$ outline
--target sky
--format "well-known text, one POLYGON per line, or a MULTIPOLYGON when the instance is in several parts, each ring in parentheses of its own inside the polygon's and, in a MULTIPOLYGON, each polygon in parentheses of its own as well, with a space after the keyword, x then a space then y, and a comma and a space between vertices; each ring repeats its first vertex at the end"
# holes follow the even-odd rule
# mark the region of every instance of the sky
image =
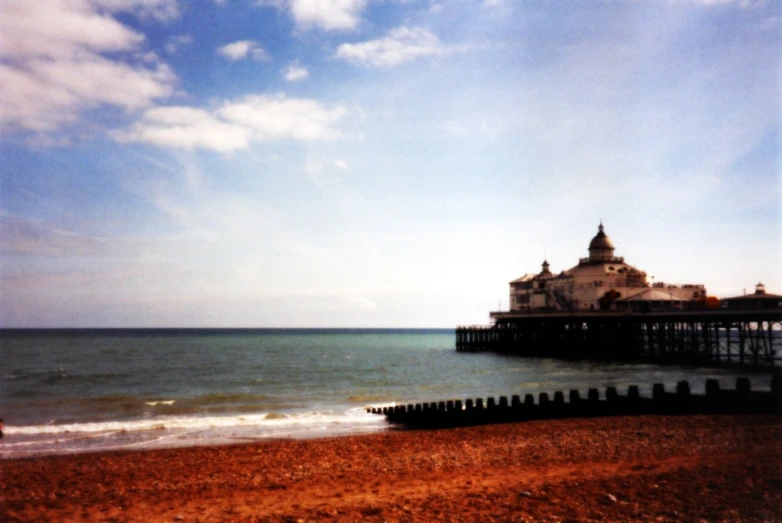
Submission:
POLYGON ((0 327, 445 327, 489 323, 488 311, 508 308, 508 282, 549 262, 554 273, 570 268, 584 256, 601 220, 619 255, 660 283, 703 283, 711 296, 736 296, 763 282, 768 292, 782 293, 782 4, 773 0, 523 0, 0 0, 0 327))

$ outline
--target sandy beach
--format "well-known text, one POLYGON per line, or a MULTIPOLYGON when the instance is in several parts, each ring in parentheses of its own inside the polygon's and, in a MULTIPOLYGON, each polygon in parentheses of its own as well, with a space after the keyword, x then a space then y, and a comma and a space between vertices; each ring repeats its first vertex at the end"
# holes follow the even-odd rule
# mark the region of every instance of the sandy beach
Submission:
POLYGON ((393 431, 371 435, 137 452, 61 456, 0 461, 0 505, 4 521, 570 521, 769 521, 782 519, 782 418, 769 416, 707 416, 673 417, 646 416, 633 418, 574 419, 427 431, 393 431))

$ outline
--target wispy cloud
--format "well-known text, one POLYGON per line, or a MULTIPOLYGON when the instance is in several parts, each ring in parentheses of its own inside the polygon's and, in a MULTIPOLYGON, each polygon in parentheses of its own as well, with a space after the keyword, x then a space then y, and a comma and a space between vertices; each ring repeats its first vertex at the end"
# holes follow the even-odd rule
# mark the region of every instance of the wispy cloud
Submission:
POLYGON ((21 255, 27 255, 47 257, 76 256, 89 255, 105 251, 105 244, 99 239, 63 229, 50 226, 42 221, 20 218, 0 217, 0 252, 6 256, 21 255))
POLYGON ((191 45, 193 42, 193 37, 190 35, 178 35, 176 36, 172 36, 164 46, 165 50, 170 54, 173 54, 179 51, 183 47, 191 45))
POLYGON ((265 50, 256 42, 251 40, 243 40, 222 46, 218 49, 217 54, 232 61, 235 61, 248 58, 258 61, 270 59, 265 50))
POLYGON ((337 57, 357 64, 376 67, 393 67, 407 63, 422 57, 446 54, 454 50, 442 44, 436 35, 423 28, 410 28, 403 26, 390 31, 385 37, 360 43, 346 43, 339 46, 336 52, 337 57))
POLYGON ((690 0, 694 3, 698 3, 708 5, 717 5, 738 4, 742 8, 754 8, 766 6, 769 4, 769 0, 690 0))
POLYGON ((39 2, 6 2, 0 9, 0 33, 4 36, 0 50, 0 127, 40 131, 53 130, 76 120, 84 110, 98 106, 111 106, 126 110, 143 108, 172 94, 177 77, 163 64, 134 63, 132 54, 127 55, 125 61, 105 57, 102 53, 133 53, 139 51, 144 36, 107 15, 106 11, 126 10, 160 18, 174 16, 176 3, 159 0, 139 1, 104 0, 95 2, 43 0, 39 2))
POLYGON ((361 14, 366 6, 366 0, 290 0, 290 10, 298 26, 306 28, 311 27, 316 27, 326 30, 345 30, 355 28, 359 23, 361 14))
POLYGON ((288 82, 292 82, 301 80, 307 78, 309 75, 307 68, 301 66, 297 63, 291 63, 287 68, 285 72, 285 78, 288 82))
POLYGON ((163 147, 190 149, 200 148, 226 153, 241 149, 247 149, 252 142, 290 139, 303 141, 333 139, 342 135, 335 125, 348 113, 344 107, 326 108, 315 100, 288 98, 282 95, 272 96, 259 95, 245 97, 236 101, 226 102, 221 108, 211 111, 188 107, 165 107, 148 110, 134 127, 129 130, 115 132, 115 138, 121 142, 137 142, 148 143, 163 147))
MULTIPOLYGON (((112 12, 129 12, 144 18, 154 19, 158 21, 168 21, 179 17, 179 0, 94 0, 89 3, 100 9, 112 12)), ((83 4, 83 0, 54 0, 59 3, 59 2, 71 4, 83 4)), ((45 1, 36 3, 49 3, 45 1)))

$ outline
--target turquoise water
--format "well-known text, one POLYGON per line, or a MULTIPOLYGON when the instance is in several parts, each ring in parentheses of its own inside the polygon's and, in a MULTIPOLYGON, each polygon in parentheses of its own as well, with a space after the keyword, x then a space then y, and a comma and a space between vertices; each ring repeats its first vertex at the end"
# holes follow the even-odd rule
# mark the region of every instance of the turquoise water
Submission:
MULTIPOLYGON (((457 353, 454 330, 265 329, 257 330, 136 330, 0 331, 0 417, 5 417, 6 437, 0 441, 0 457, 251 441, 284 437, 315 437, 386 430, 384 418, 365 413, 365 407, 448 399, 460 399, 612 386, 639 385, 642 393, 649 394, 654 383, 663 383, 672 390, 678 380, 689 379, 695 392, 702 391, 706 378, 719 378, 723 387, 733 387, 737 374, 724 370, 514 358, 491 354, 457 353)), ((768 387, 767 377, 756 380, 757 388, 768 387)))

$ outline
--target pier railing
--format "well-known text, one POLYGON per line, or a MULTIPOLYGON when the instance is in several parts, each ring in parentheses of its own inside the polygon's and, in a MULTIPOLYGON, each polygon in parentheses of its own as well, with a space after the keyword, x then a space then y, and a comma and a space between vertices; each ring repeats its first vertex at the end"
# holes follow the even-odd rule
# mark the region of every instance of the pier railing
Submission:
POLYGON ((756 311, 705 310, 701 311, 665 311, 649 313, 576 312, 521 313, 507 312, 491 313, 495 324, 484 326, 464 326, 456 328, 456 350, 472 352, 486 351, 525 356, 647 362, 766 368, 778 367, 782 362, 782 310, 756 311))

